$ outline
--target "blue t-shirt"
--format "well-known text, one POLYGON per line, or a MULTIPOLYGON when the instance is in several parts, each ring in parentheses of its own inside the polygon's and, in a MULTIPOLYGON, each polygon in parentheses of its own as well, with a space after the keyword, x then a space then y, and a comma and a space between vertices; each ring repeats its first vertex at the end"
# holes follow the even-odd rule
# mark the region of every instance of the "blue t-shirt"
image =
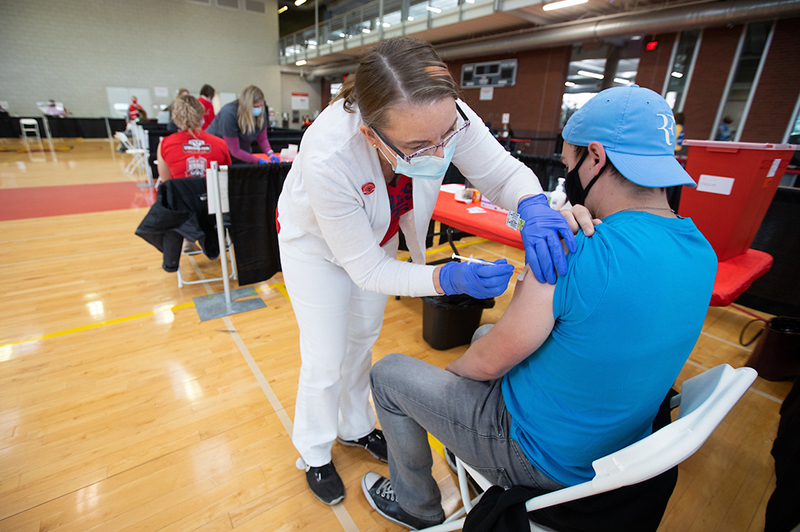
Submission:
POLYGON ((257 129, 253 132, 249 134, 242 133, 238 123, 238 100, 224 105, 205 132, 218 137, 231 137, 238 138, 241 149, 248 153, 252 153, 252 149, 251 145, 257 138, 260 131, 267 128, 267 120, 264 121, 264 126, 261 130, 257 129))
POLYGON ((700 333, 712 294, 717 262, 714 251, 689 218, 664 218, 646 212, 626 211, 607 216, 592 237, 577 235, 577 252, 568 256, 568 272, 556 282, 553 306, 554 330, 541 347, 502 378, 502 393, 511 418, 511 435, 536 467, 563 485, 573 485, 595 477, 590 463, 649 435, 659 406, 691 352, 700 333))

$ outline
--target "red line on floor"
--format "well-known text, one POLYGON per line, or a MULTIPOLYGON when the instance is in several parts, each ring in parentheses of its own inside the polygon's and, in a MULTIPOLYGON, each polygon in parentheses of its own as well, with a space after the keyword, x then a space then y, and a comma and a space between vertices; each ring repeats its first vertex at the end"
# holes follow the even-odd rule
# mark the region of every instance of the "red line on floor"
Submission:
POLYGON ((141 188, 132 182, 117 182, 112 183, 0 189, 0 221, 65 215, 148 207, 154 203, 157 192, 151 188, 141 188))

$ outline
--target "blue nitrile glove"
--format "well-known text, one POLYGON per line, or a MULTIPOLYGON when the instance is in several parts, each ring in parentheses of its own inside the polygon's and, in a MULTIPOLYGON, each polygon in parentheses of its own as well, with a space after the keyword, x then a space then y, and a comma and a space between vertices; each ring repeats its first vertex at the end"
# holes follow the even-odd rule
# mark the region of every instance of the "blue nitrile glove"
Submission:
POLYGON ((553 284, 557 281, 555 271, 562 275, 566 273, 567 265, 564 251, 559 238, 563 238, 570 252, 576 252, 576 245, 573 233, 563 216, 548 205, 548 200, 543 193, 523 199, 518 206, 518 212, 525 223, 521 231, 522 238, 525 250, 525 262, 529 265, 538 281, 553 284))
POLYGON ((259 164, 268 164, 271 162, 268 160, 259 158, 259 164))
POLYGON ((280 159, 279 156, 273 153, 269 155, 269 162, 274 163, 280 163, 280 159))
POLYGON ((479 299, 483 299, 500 296, 506 289, 514 270, 513 265, 508 264, 504 258, 493 263, 487 264, 463 262, 449 262, 441 267, 439 275, 440 284, 446 295, 466 294, 479 299))

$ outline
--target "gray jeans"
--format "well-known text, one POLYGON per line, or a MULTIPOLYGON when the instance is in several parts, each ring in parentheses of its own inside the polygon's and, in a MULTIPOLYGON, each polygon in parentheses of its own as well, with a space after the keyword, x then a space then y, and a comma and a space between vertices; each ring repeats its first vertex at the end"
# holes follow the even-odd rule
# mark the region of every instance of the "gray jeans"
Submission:
POLYGON ((444 516, 439 489, 431 474, 432 458, 426 430, 460 458, 495 484, 508 487, 514 484, 552 490, 564 487, 536 469, 528 460, 517 443, 509 435, 510 416, 506 410, 501 391, 501 380, 482 382, 470 380, 411 357, 396 353, 388 355, 375 364, 371 372, 371 383, 377 414, 388 444, 390 477, 399 504, 407 513, 424 520, 438 520, 444 516))

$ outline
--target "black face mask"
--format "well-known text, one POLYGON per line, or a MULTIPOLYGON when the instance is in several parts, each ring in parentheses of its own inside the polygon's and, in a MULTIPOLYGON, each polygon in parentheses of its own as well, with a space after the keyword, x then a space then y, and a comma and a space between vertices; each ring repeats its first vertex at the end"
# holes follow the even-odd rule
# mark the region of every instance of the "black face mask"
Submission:
POLYGON ((588 150, 586 150, 574 168, 568 171, 565 181, 565 191, 568 201, 573 205, 583 205, 590 189, 605 170, 609 163, 608 157, 605 164, 601 169, 599 173, 597 173, 584 190, 580 181, 579 170, 588 154, 588 150))

